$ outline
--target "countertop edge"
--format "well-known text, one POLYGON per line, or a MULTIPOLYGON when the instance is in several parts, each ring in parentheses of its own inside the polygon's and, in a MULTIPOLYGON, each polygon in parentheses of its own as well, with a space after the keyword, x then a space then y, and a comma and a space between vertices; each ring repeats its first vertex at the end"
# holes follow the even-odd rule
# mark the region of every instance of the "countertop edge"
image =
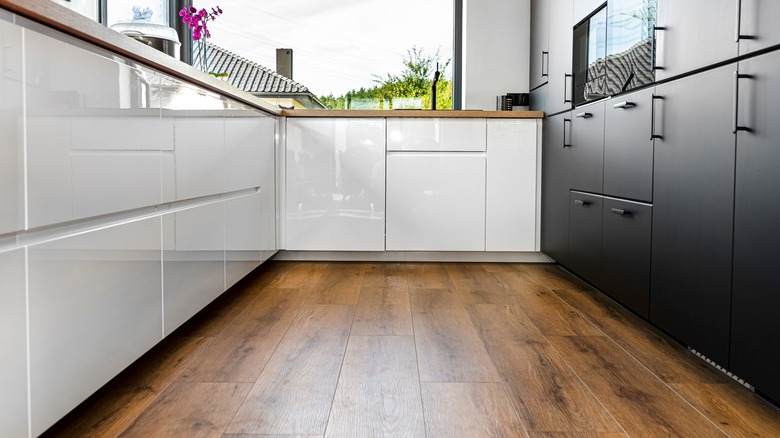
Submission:
POLYGON ((304 110, 296 109, 294 110, 282 110, 281 115, 287 117, 317 117, 354 118, 369 118, 373 117, 382 118, 488 118, 513 119, 542 119, 545 113, 541 111, 496 111, 474 110, 361 110, 304 110))

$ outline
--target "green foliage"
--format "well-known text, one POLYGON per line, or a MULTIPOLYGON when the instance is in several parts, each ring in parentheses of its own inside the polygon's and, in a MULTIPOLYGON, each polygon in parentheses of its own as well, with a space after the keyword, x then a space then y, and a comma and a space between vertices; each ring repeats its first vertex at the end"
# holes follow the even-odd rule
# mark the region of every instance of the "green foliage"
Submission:
MULTIPOLYGON (((364 88, 349 91, 341 97, 327 96, 320 97, 321 101, 330 109, 361 109, 365 108, 380 109, 393 109, 394 98, 399 105, 402 98, 406 104, 410 98, 419 100, 419 107, 426 109, 431 109, 432 80, 436 69, 436 65, 440 58, 438 49, 434 54, 426 54, 424 50, 412 47, 404 58, 404 68, 399 75, 389 74, 385 77, 375 76, 374 81, 376 85, 368 89, 364 88)), ((437 109, 452 109, 452 81, 442 73, 437 83, 437 109)), ((449 59, 443 63, 439 63, 439 70, 443 72, 450 63, 449 59)))

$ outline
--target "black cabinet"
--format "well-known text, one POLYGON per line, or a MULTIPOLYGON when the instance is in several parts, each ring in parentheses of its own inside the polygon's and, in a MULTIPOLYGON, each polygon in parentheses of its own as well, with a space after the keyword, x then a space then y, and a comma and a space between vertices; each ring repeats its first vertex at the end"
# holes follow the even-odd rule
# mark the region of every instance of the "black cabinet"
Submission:
POLYGON ((735 200, 734 255, 731 370, 776 401, 780 401, 780 351, 777 347, 780 336, 780 288, 777 281, 778 253, 780 242, 780 129, 777 117, 780 112, 780 51, 739 62, 739 73, 747 76, 739 80, 739 126, 751 129, 737 132, 737 146, 735 200))
POLYGON ((548 94, 546 113, 554 114, 571 109, 572 105, 572 37, 573 23, 572 0, 549 0, 549 61, 548 94))
POLYGON ((734 191, 735 137, 732 132, 733 102, 732 90, 736 65, 734 64, 656 86, 656 94, 664 99, 656 102, 656 130, 661 139, 656 139, 654 153, 652 249, 650 319, 671 334, 723 366, 728 366, 731 288, 732 236, 734 191))
POLYGON ((544 84, 530 91, 529 102, 529 109, 533 111, 546 111, 547 93, 548 85, 544 84))
POLYGON ((605 101, 601 101, 572 110, 572 131, 570 151, 572 167, 570 169, 570 189, 596 193, 602 193, 603 183, 604 137, 604 117, 605 101))
POLYGON ((533 90, 543 84, 547 83, 549 71, 549 43, 548 45, 549 26, 550 0, 531 0, 530 6, 531 20, 530 47, 531 47, 529 71, 530 89, 533 90))
MULTIPOLYGON (((738 1, 732 0, 658 0, 657 15, 658 13, 655 49, 656 80, 664 79, 730 59, 737 56, 738 50, 735 34, 738 1)), ((712 90, 723 92, 731 88, 712 90)), ((776 17, 770 20, 776 21, 776 17)))
POLYGON ((574 272, 597 287, 601 287, 601 267, 602 221, 603 198, 599 196, 573 191, 570 193, 569 212, 569 260, 568 267, 574 272))
POLYGON ((651 236, 652 206, 648 204, 608 198, 603 198, 602 261, 601 287, 603 291, 617 301, 646 319, 649 315, 651 236))
POLYGON ((653 153, 652 124, 653 87, 614 98, 607 102, 605 110, 604 159, 603 185, 605 194, 618 197, 652 202, 653 153))
POLYGON ((569 232, 569 155, 567 145, 570 140, 570 113, 565 113, 545 119, 544 128, 542 166, 542 201, 541 248, 543 252, 561 264, 566 265, 568 260, 569 232))
POLYGON ((780 26, 778 26, 778 18, 780 18, 780 1, 774 0, 740 0, 741 9, 739 21, 737 25, 739 29, 734 33, 739 36, 739 54, 745 54, 780 44, 780 26))

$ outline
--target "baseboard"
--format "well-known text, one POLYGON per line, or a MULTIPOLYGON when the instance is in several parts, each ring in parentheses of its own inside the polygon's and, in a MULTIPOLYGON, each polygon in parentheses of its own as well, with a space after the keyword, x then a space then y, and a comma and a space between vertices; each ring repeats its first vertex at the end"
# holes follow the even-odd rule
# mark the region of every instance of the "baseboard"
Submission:
POLYGON ((380 251, 376 252, 358 251, 290 251, 282 250, 273 255, 272 260, 283 261, 352 261, 375 262, 485 262, 508 263, 554 263, 553 259, 540 252, 426 252, 380 251))

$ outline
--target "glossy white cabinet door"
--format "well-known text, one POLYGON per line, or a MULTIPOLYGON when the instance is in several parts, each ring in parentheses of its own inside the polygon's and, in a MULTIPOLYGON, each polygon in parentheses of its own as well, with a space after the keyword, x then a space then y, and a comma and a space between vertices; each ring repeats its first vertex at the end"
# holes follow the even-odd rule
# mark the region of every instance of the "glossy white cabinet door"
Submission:
POLYGON ((301 118, 287 120, 286 177, 286 250, 335 250, 384 251, 385 199, 385 119, 337 119, 301 118))
POLYGON ((267 164, 263 162, 267 156, 264 151, 273 150, 274 144, 274 130, 273 119, 254 110, 236 108, 226 111, 225 124, 225 192, 261 186, 262 177, 261 167, 267 164))
POLYGON ((218 111, 186 111, 175 119, 175 182, 176 200, 181 200, 216 194, 223 192, 225 176, 224 153, 225 129, 224 115, 218 111))
POLYGON ((536 251, 537 175, 537 120, 508 120, 494 119, 488 121, 486 216, 486 251, 536 251))
POLYGON ((274 254, 276 249, 269 248, 265 237, 267 234, 263 228, 263 218, 265 214, 263 193, 251 195, 225 201, 225 262, 226 288, 229 288, 274 254))
POLYGON ((396 118, 388 118, 387 123, 387 151, 486 151, 486 119, 396 118))
POLYGON ((224 203, 216 203, 168 214, 163 216, 163 259, 164 330, 166 336, 225 291, 225 286, 225 234, 224 203))
POLYGON ((386 246, 387 250, 458 251, 485 251, 485 190, 486 158, 484 153, 404 152, 390 152, 387 158, 387 231, 386 246))
POLYGON ((151 218, 29 247, 29 291, 30 363, 32 436, 37 436, 162 339, 162 311, 160 230, 161 218, 151 218))
POLYGON ((0 95, 0 234, 16 231, 24 228, 23 160, 22 129, 21 125, 23 88, 22 75, 21 28, 10 23, 11 15, 0 10, 0 46, 4 52, 0 60, 0 95))
POLYGON ((0 374, 0 431, 4 436, 15 437, 28 436, 27 383, 27 363, 26 320, 24 250, 19 249, 10 252, 0 253, 0 361, 2 365, 0 374))

